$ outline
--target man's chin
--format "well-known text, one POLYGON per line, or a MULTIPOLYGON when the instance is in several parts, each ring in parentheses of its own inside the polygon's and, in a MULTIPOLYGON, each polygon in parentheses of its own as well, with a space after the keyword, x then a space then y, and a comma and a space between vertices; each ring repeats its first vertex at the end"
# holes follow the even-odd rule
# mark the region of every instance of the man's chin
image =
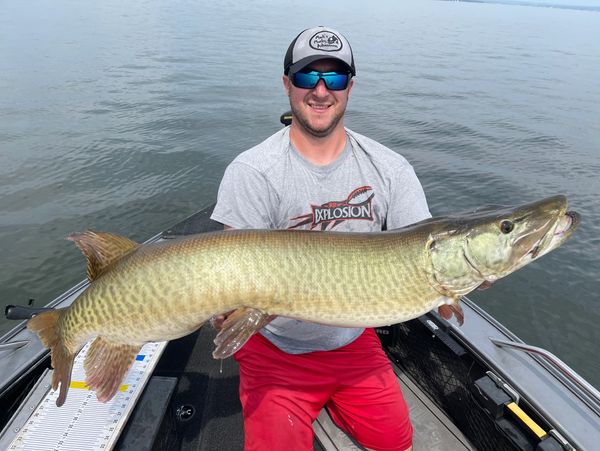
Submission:
POLYGON ((307 132, 313 136, 318 137, 325 137, 331 134, 336 127, 340 120, 332 120, 325 123, 316 123, 306 120, 300 119, 298 122, 307 132))
POLYGON ((334 130, 335 126, 334 124, 330 124, 329 126, 323 127, 324 126, 318 127, 316 127, 310 126, 304 128, 312 135, 316 137, 325 137, 329 135, 334 130))
POLYGON ((330 135, 340 122, 342 115, 335 115, 328 119, 321 117, 316 119, 312 117, 304 111, 295 109, 293 105, 290 104, 296 123, 309 134, 315 137, 320 138, 326 137, 330 135))

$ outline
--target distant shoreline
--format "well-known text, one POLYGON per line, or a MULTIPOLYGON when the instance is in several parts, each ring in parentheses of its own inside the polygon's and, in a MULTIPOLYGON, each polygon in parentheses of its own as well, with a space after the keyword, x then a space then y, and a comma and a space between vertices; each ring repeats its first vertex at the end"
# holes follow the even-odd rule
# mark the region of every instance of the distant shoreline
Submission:
POLYGON ((454 1, 476 3, 481 3, 502 4, 506 5, 527 6, 540 7, 572 10, 593 11, 600 12, 600 6, 572 5, 565 4, 551 3, 546 4, 534 2, 527 1, 489 0, 441 0, 444 1, 454 1))

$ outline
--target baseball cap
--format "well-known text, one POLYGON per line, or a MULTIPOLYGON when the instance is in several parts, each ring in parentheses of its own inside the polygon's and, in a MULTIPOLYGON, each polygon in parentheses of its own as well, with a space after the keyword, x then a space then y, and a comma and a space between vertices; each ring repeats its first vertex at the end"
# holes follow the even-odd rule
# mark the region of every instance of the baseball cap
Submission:
POLYGON ((344 63, 348 68, 353 76, 356 74, 352 49, 346 38, 340 33, 334 29, 322 26, 319 26, 302 31, 291 43, 286 53, 284 60, 284 74, 295 73, 302 69, 312 62, 322 59, 335 59, 344 63))

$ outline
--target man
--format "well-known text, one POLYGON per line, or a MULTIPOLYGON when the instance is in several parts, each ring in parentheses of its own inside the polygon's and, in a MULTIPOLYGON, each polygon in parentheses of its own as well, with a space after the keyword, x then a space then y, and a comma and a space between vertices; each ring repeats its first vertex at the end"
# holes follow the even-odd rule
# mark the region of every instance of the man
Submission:
MULTIPOLYGON (((283 83, 292 111, 292 124, 237 157, 227 168, 219 190, 218 199, 212 218, 228 228, 306 229, 348 231, 376 231, 401 227, 430 217, 424 193, 413 169, 404 158, 378 143, 344 128, 344 115, 356 72, 352 49, 344 36, 331 28, 316 27, 302 31, 292 42, 285 56, 283 83)), ((312 423, 325 405, 335 422, 368 449, 404 450, 412 447, 412 431, 407 408, 396 378, 373 329, 331 327, 284 318, 275 318, 250 339, 235 356, 240 368, 240 397, 243 408, 246 449, 275 450, 312 449, 313 437, 312 423)), ((222 324, 222 316, 216 322, 222 324)))

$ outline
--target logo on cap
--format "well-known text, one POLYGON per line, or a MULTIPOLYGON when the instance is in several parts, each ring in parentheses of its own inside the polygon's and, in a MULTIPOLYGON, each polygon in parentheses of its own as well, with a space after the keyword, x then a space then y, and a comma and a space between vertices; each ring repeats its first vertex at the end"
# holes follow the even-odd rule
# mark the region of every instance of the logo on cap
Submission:
POLYGON ((309 44, 312 48, 316 50, 329 52, 338 51, 342 49, 342 42, 340 38, 335 34, 328 31, 321 31, 316 34, 310 39, 309 44))

